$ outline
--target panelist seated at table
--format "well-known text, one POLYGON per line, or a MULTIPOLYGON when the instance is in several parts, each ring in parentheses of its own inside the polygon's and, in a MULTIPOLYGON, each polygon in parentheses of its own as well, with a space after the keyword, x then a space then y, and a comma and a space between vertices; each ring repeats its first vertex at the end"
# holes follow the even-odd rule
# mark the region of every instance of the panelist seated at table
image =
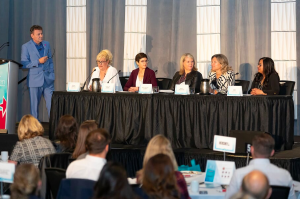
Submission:
POLYGON ((267 57, 263 57, 259 59, 259 62, 257 67, 259 71, 255 74, 254 79, 252 83, 251 88, 248 92, 252 95, 278 95, 280 90, 280 86, 279 83, 280 79, 278 74, 275 69, 274 62, 271 58, 267 57))
POLYGON ((196 70, 198 70, 195 66, 195 60, 193 56, 189 53, 186 53, 182 55, 180 61, 180 70, 176 72, 174 76, 170 87, 168 88, 171 90, 175 90, 175 85, 178 84, 182 84, 189 85, 190 88, 194 88, 195 90, 195 92, 200 92, 200 84, 202 79, 202 75, 201 73, 196 70))
POLYGON ((216 54, 211 57, 211 67, 212 65, 211 71, 209 75, 209 80, 210 88, 214 90, 214 94, 227 94, 228 88, 228 86, 234 86, 235 79, 235 75, 232 69, 229 65, 229 64, 228 60, 226 56, 222 54, 216 54))
POLYGON ((124 87, 124 91, 127 91, 134 92, 138 91, 140 86, 143 84, 152 84, 152 86, 157 86, 157 82, 155 74, 155 72, 147 67, 148 63, 148 59, 146 54, 144 53, 138 53, 135 58, 136 63, 138 66, 138 68, 132 71, 132 72, 127 82, 124 87))
POLYGON ((88 86, 89 90, 92 90, 92 80, 95 78, 100 78, 100 82, 101 86, 103 83, 115 83, 115 91, 123 91, 119 78, 118 72, 117 69, 112 66, 111 67, 113 57, 112 53, 109 50, 105 49, 106 50, 102 50, 97 56, 96 61, 98 67, 93 68, 93 72, 88 86))

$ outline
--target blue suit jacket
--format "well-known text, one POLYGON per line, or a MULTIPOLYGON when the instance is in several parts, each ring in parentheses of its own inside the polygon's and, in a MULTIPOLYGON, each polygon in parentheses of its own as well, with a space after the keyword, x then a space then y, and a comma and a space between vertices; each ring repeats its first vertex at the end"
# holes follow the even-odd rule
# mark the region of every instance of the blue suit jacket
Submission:
MULTIPOLYGON (((35 46, 35 45, 32 39, 30 41, 22 45, 21 60, 22 65, 23 63, 23 68, 25 68, 29 69, 28 75, 27 78, 27 83, 28 87, 40 87, 44 85, 45 82, 48 85, 53 85, 55 79, 54 68, 52 58, 47 60, 44 64, 39 64, 39 60, 41 57, 38 51, 35 46)), ((52 54, 51 53, 51 49, 48 41, 42 41, 42 44, 44 48, 44 56, 48 56, 49 58, 52 54)))

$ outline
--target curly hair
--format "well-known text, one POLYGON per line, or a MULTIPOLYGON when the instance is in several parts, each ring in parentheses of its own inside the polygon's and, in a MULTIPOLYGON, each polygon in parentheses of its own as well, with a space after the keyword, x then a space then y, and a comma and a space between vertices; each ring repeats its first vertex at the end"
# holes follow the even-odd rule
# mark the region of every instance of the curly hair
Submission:
POLYGON ((18 136, 20 141, 38 136, 42 136, 44 132, 44 128, 36 118, 29 114, 23 116, 18 126, 18 136))
POLYGON ((76 145, 77 138, 78 132, 78 125, 75 118, 73 116, 69 115, 63 115, 59 120, 59 122, 56 131, 56 138, 60 141, 61 145, 68 149, 74 149, 76 145))
POLYGON ((182 55, 180 61, 180 67, 179 74, 182 75, 186 72, 185 71, 183 63, 185 61, 186 57, 193 59, 194 63, 194 65, 192 69, 192 71, 196 71, 198 70, 195 66, 195 60, 192 54, 188 53, 186 53, 182 55))
MULTIPOLYGON (((231 66, 229 66, 229 64, 228 60, 226 56, 222 54, 216 54, 212 56, 211 59, 212 61, 213 57, 214 59, 215 57, 222 66, 221 69, 222 74, 223 74, 230 70, 232 71, 233 70, 231 66)), ((210 70, 214 72, 216 71, 210 70)))
POLYGON ((101 58, 105 58, 107 62, 108 61, 110 62, 107 64, 111 65, 112 63, 113 56, 111 52, 107 49, 102 50, 98 55, 97 54, 96 61, 100 59, 101 58))
POLYGON ((274 73, 278 74, 275 69, 275 65, 273 60, 271 58, 267 57, 263 57, 258 60, 259 63, 262 59, 263 61, 263 74, 262 74, 258 72, 254 75, 254 81, 256 82, 260 82, 263 78, 264 75, 265 77, 263 84, 264 87, 268 85, 270 75, 273 73, 274 73))

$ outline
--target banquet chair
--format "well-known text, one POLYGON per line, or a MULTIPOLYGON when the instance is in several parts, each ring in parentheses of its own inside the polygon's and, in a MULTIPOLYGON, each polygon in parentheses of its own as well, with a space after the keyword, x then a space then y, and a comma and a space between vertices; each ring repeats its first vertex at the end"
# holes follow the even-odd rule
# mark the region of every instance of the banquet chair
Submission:
POLYGON ((293 94, 295 83, 294 81, 281 80, 280 83, 280 88, 279 95, 293 95, 293 94))
POLYGON ((250 82, 251 81, 243 80, 235 80, 235 86, 242 86, 242 88, 243 94, 247 94, 250 82))
POLYGON ((169 89, 169 87, 172 81, 172 79, 166 78, 156 78, 159 89, 165 90, 169 89))
POLYGON ((123 89, 124 89, 125 84, 126 84, 129 78, 129 76, 125 76, 123 77, 119 77, 120 81, 121 84, 123 89))
POLYGON ((289 195, 290 187, 280 186, 272 186, 271 184, 272 192, 270 199, 287 199, 289 195))
POLYGON ((50 191, 53 199, 56 199, 60 184, 62 180, 62 179, 66 178, 66 171, 65 169, 55 168, 45 168, 45 172, 47 177, 47 182, 49 185, 50 191))

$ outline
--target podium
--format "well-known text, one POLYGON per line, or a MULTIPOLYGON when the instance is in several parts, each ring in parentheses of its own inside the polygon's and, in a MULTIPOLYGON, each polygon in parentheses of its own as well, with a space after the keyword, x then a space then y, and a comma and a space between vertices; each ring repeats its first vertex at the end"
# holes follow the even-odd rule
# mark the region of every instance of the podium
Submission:
POLYGON ((21 64, 17 62, 12 60, 2 59, 0 57, 0 131, 5 132, 6 129, 9 135, 10 134, 15 134, 16 118, 17 111, 18 89, 18 71, 20 66, 22 66, 21 64))

